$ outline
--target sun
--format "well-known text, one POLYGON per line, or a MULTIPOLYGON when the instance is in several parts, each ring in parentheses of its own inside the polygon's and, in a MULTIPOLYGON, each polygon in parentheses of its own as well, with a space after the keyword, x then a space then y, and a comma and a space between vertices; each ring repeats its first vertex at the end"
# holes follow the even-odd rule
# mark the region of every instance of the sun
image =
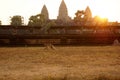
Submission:
POLYGON ((109 21, 116 20, 116 16, 117 18, 116 14, 120 13, 119 8, 118 10, 119 6, 116 4, 119 4, 112 0, 100 0, 96 2, 96 6, 95 4, 93 9, 95 13, 95 14, 103 18, 107 18, 109 21))
POLYGON ((104 8, 104 9, 103 9, 97 13, 101 18, 107 18, 108 20, 114 20, 115 17, 114 17, 114 12, 110 10, 104 8), (105 9, 105 10, 104 10, 105 9))

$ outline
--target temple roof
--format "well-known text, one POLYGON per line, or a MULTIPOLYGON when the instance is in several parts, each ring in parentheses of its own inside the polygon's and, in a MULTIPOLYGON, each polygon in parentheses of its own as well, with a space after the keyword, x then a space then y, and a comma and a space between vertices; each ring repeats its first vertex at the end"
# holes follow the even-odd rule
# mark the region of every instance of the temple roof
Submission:
POLYGON ((45 17, 45 19, 49 19, 49 15, 46 5, 44 5, 41 11, 41 15, 42 13, 45 17))
POLYGON ((59 13, 57 19, 60 20, 67 20, 65 21, 69 20, 68 12, 67 7, 64 1, 65 0, 62 0, 62 1, 59 8, 59 13))
POLYGON ((90 18, 92 18, 92 13, 88 5, 87 8, 85 10, 85 15, 86 15, 90 18))

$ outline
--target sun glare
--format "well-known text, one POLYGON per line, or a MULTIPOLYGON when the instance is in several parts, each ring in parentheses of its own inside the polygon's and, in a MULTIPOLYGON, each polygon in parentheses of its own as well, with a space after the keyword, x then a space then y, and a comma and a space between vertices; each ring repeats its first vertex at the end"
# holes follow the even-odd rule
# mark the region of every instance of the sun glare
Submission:
POLYGON ((112 0, 98 0, 100 1, 96 1, 96 7, 95 5, 93 10, 96 10, 92 12, 94 12, 98 15, 103 18, 109 18, 107 19, 111 21, 116 19, 118 17, 116 15, 120 13, 118 10, 119 10, 119 6, 117 5, 118 3, 112 0))

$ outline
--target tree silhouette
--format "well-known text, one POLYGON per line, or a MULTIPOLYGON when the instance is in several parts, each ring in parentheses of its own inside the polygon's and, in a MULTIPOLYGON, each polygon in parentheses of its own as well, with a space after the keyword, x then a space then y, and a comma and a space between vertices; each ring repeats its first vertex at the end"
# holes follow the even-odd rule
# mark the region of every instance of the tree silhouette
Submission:
POLYGON ((83 10, 81 11, 79 10, 75 13, 76 17, 74 19, 75 22, 79 22, 83 19, 84 15, 84 11, 83 10))
POLYGON ((23 25, 23 17, 18 15, 14 15, 16 16, 11 17, 11 23, 10 24, 14 26, 19 26, 23 25))
POLYGON ((87 5, 87 7, 84 12, 84 10, 79 10, 75 13, 74 22, 78 24, 79 25, 90 25, 92 21, 92 13, 89 7, 87 5))
POLYGON ((54 21, 51 21, 47 19, 46 18, 43 14, 37 14, 39 15, 31 16, 29 19, 28 27, 29 26, 36 27, 41 27, 41 29, 43 33, 48 33, 48 29, 52 26, 56 25, 54 21))
POLYGON ((45 26, 43 25, 47 22, 44 16, 45 15, 39 14, 38 15, 32 16, 29 18, 29 22, 28 25, 31 26, 45 26))

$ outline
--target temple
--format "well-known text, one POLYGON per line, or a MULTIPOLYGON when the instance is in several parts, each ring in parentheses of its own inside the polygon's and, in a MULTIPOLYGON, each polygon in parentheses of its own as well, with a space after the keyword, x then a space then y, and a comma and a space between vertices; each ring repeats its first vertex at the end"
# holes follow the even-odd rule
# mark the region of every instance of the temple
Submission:
POLYGON ((65 4, 64 0, 62 0, 61 5, 60 3, 59 11, 57 19, 58 20, 66 22, 69 22, 70 21, 70 17, 68 16, 68 12, 66 4, 65 4))
POLYGON ((46 21, 47 20, 49 19, 49 14, 46 6, 44 5, 41 11, 41 14, 44 15, 46 21))
POLYGON ((85 10, 84 17, 86 20, 87 21, 91 21, 92 17, 92 13, 88 5, 87 8, 85 10))
POLYGON ((70 16, 69 18, 68 11, 66 4, 64 0, 61 0, 60 6, 59 7, 57 19, 49 19, 49 13, 47 9, 46 5, 44 5, 41 11, 41 14, 44 15, 45 20, 49 21, 53 21, 56 25, 63 26, 67 25, 67 26, 71 25, 69 26, 74 25, 78 25, 76 26, 80 25, 78 26, 83 25, 94 25, 103 24, 107 24, 108 20, 107 22, 107 19, 104 19, 104 22, 99 21, 98 23, 98 19, 95 19, 98 17, 92 17, 92 12, 90 8, 89 7, 88 5, 85 10, 78 10, 75 14, 74 20, 73 18, 72 20, 70 16), (105 22, 107 23, 104 23, 105 22))
MULTIPOLYGON (((60 6, 59 7, 57 19, 55 21, 57 24, 62 25, 66 25, 67 23, 67 26, 69 22, 69 26, 70 25, 73 25, 71 24, 70 23, 74 21, 68 16, 68 12, 67 7, 64 0, 62 0, 60 6)), ((81 11, 77 10, 79 11, 75 13, 77 13, 76 15, 75 22, 77 18, 77 22, 79 22, 79 24, 91 23, 92 19, 92 13, 88 5, 87 8, 84 10, 81 11)), ((45 16, 45 20, 49 20, 49 15, 46 5, 44 5, 41 11, 41 14, 45 16)))

